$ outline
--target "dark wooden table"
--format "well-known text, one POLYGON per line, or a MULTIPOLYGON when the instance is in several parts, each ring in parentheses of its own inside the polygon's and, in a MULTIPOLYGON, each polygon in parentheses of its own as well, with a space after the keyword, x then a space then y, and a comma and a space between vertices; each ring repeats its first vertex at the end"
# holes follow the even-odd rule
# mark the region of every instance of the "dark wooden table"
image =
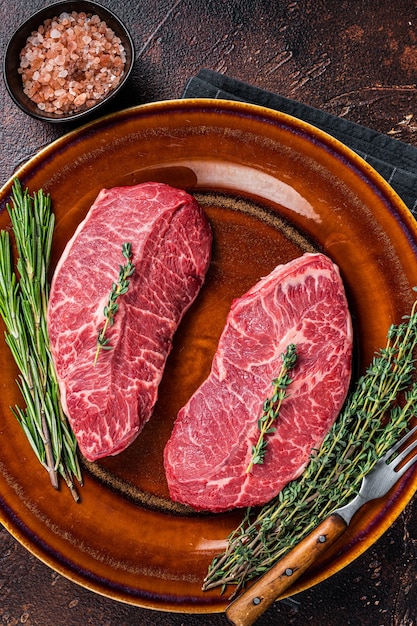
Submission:
MULTIPOLYGON (((185 81, 204 67, 216 70, 363 124, 417 146, 417 120, 412 116, 417 108, 417 6, 414 0, 405 0, 399 4, 390 0, 366 3, 355 0, 175 0, 102 0, 102 4, 114 10, 128 25, 136 46, 137 59, 130 85, 114 106, 120 108, 152 101, 180 97, 185 81)), ((417 623, 417 500, 414 500, 382 538, 361 557, 344 570, 318 586, 297 596, 293 605, 282 603, 275 604, 259 621, 259 626, 277 624, 335 626, 410 626, 417 623)), ((63 578, 38 561, 1 527, 0 532, 0 622, 9 626, 20 624, 45 626, 108 625, 220 626, 226 624, 225 615, 191 615, 158 613, 122 604, 94 594, 63 578)), ((28 118, 15 107, 1 82, 2 137, 0 155, 0 184, 5 183, 17 167, 43 146, 70 129, 42 123, 28 118)), ((0 44, 3 51, 10 34, 31 12, 49 3, 41 0, 27 0, 27 2, 0 2, 0 44)))

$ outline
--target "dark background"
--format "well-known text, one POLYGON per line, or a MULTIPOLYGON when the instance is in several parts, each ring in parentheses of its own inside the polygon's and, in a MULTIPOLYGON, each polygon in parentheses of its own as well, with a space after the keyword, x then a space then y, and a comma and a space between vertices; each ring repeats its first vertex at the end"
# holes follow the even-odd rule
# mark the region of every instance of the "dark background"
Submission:
MULTIPOLYGON (((417 3, 409 0, 400 3, 389 0, 370 1, 298 0, 293 1, 253 0, 100 0, 102 4, 116 12, 129 28, 135 44, 137 58, 132 76, 123 94, 100 114, 147 102, 180 97, 186 80, 204 67, 235 77, 370 127, 417 146, 417 121, 414 117, 417 101, 417 3)), ((417 503, 415 499, 384 536, 360 558, 331 579, 296 597, 293 605, 278 603, 259 620, 259 626, 278 624, 332 626, 414 626, 417 622, 417 503)), ((8 625, 73 626, 80 624, 107 626, 137 625, 174 626, 221 626, 227 623, 223 615, 204 616, 158 613, 122 604, 94 594, 72 583, 43 565, 0 527, 0 623, 8 625)), ((0 80, 0 101, 2 114, 0 162, 0 186, 5 183, 17 167, 43 146, 71 129, 73 125, 55 126, 27 118, 13 103, 0 80)), ((8 39, 21 22, 34 11, 51 3, 38 0, 7 2, 0 2, 0 42, 2 57, 8 39)))

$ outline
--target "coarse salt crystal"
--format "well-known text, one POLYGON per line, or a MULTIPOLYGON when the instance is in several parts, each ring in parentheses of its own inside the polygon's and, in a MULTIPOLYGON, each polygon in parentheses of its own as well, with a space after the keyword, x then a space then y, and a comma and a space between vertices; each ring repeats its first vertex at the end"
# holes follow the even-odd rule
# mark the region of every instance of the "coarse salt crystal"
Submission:
POLYGON ((48 72, 44 72, 46 73, 40 73, 39 80, 40 83, 49 83, 51 79, 51 74, 48 72))
POLYGON ((61 32, 56 28, 52 30, 50 34, 51 38, 55 39, 59 39, 61 36, 61 32))
POLYGON ((74 99, 74 103, 76 106, 80 106, 83 105, 86 101, 87 97, 85 93, 81 94, 80 94, 74 99))
POLYGON ((63 54, 59 54, 61 55, 56 56, 54 60, 56 65, 63 66, 65 62, 65 57, 63 54))

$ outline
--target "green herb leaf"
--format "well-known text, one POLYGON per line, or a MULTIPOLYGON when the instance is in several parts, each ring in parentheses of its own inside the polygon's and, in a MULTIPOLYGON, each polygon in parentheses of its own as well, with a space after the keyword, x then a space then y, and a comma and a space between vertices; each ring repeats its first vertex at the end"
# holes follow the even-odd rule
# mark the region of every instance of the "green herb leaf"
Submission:
POLYGON ((17 250, 16 273, 14 268, 9 231, 0 231, 0 314, 6 326, 5 340, 20 371, 17 383, 26 405, 25 410, 18 407, 11 408, 37 457, 48 472, 53 486, 58 489, 58 475, 62 476, 70 489, 75 501, 79 499, 74 483, 74 477, 82 484, 81 472, 78 461, 76 441, 62 410, 57 378, 51 355, 47 325, 47 310, 49 295, 48 273, 54 226, 54 218, 49 197, 40 190, 31 197, 28 190, 23 191, 20 183, 16 178, 12 189, 11 204, 7 206, 10 217, 17 250))
POLYGON ((290 344, 281 356, 282 360, 282 365, 278 377, 272 381, 274 390, 271 398, 264 401, 263 405, 262 414, 257 423, 260 432, 256 445, 252 447, 252 456, 245 473, 250 473, 252 469, 253 465, 264 463, 265 456, 267 448, 267 441, 265 438, 275 432, 276 428, 271 426, 278 418, 282 403, 286 396, 286 389, 292 381, 288 373, 295 367, 297 357, 295 344, 290 344))
POLYGON ((96 354, 95 352, 94 366, 96 366, 101 349, 110 350, 113 348, 109 344, 109 340, 106 336, 107 329, 113 325, 115 316, 118 311, 119 306, 116 300, 122 295, 126 294, 130 284, 128 279, 133 273, 135 268, 131 261, 132 254, 130 243, 122 243, 122 255, 127 260, 127 264, 119 266, 119 277, 117 283, 112 283, 111 291, 109 295, 108 301, 103 311, 105 320, 104 326, 98 332, 96 354))

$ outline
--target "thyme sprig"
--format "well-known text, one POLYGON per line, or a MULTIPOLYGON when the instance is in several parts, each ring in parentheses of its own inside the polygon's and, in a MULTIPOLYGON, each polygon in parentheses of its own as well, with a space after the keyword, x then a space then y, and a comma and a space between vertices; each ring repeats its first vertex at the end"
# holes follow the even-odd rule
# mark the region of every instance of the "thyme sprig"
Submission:
POLYGON ((107 329, 114 324, 114 319, 119 307, 116 299, 128 292, 130 282, 128 279, 133 273, 135 268, 131 261, 132 256, 131 247, 131 243, 122 243, 122 255, 127 260, 127 264, 119 266, 119 275, 117 283, 112 283, 112 287, 109 296, 107 304, 104 308, 104 312, 105 322, 102 328, 98 332, 96 354, 95 352, 94 367, 97 363, 98 357, 101 349, 110 350, 113 348, 109 344, 109 340, 106 336, 107 329))
POLYGON ((276 421, 279 415, 283 401, 287 396, 287 389, 291 382, 290 371, 294 368, 297 359, 296 348, 296 344, 289 344, 285 352, 281 355, 282 363, 280 371, 277 377, 272 381, 273 391, 271 398, 267 398, 264 402, 261 416, 258 421, 259 436, 256 445, 252 446, 252 457, 245 473, 250 473, 254 464, 264 464, 268 441, 267 437, 275 432, 276 428, 273 425, 276 421))
POLYGON ((358 492, 363 476, 371 470, 377 461, 394 443, 416 414, 417 396, 414 355, 417 344, 417 314, 415 301, 410 315, 400 325, 393 325, 388 329, 386 346, 378 352, 364 374, 358 381, 349 395, 344 407, 319 449, 314 451, 306 468, 300 478, 289 483, 274 499, 259 510, 248 508, 240 525, 229 537, 226 550, 212 561, 203 585, 204 591, 220 585, 223 593, 228 585, 235 585, 232 597, 251 579, 262 574, 299 542, 321 521, 335 509, 345 504, 358 492))
POLYGON ((48 271, 54 227, 54 217, 49 196, 40 191, 30 196, 28 190, 23 191, 17 178, 12 187, 11 204, 7 205, 17 249, 16 273, 14 269, 12 247, 9 232, 5 230, 0 231, 0 314, 6 326, 5 339, 20 372, 16 382, 26 404, 25 410, 15 405, 12 409, 40 463, 48 471, 52 486, 58 489, 59 483, 58 476, 62 475, 76 502, 79 498, 74 482, 75 477, 81 485, 82 479, 77 454, 76 440, 61 407, 58 382, 50 350, 47 322, 47 310, 49 295, 48 271))

